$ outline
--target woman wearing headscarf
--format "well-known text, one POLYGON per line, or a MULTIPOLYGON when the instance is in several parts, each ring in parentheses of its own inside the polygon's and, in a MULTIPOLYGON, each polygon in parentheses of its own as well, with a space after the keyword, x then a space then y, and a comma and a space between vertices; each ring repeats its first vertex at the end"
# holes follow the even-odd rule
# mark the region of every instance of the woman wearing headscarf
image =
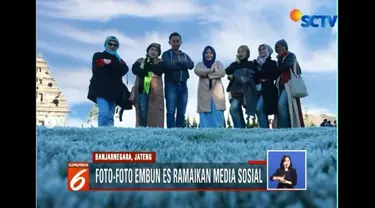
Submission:
POLYGON ((133 101, 136 109, 136 126, 147 127, 157 127, 164 128, 164 101, 163 86, 162 75, 164 72, 164 65, 162 61, 159 57, 161 53, 161 48, 160 44, 152 43, 147 47, 146 52, 146 57, 138 59, 132 66, 132 71, 136 77, 135 83, 133 89, 135 90, 134 94, 135 96, 133 101))
POLYGON ((244 118, 242 106, 246 107, 246 113, 249 115, 255 115, 257 98, 256 97, 256 89, 253 74, 255 74, 254 61, 249 61, 250 51, 247 45, 242 45, 237 49, 236 61, 230 64, 225 70, 230 80, 227 89, 231 96, 230 103, 230 114, 232 118, 234 128, 245 128, 246 124, 244 118))
POLYGON ((301 105, 300 99, 292 97, 290 91, 290 87, 288 83, 291 77, 290 69, 293 69, 294 64, 297 64, 297 74, 301 74, 301 69, 297 61, 295 54, 289 51, 287 42, 283 39, 276 42, 275 46, 275 50, 278 55, 277 58, 277 65, 278 77, 276 81, 276 87, 278 87, 278 92, 279 96, 278 101, 278 112, 275 116, 273 125, 278 128, 287 128, 304 127, 304 123, 301 105))
POLYGON ((92 62, 92 77, 90 81, 89 89, 88 98, 95 103, 97 103, 99 111, 98 120, 98 127, 107 126, 114 126, 114 116, 116 101, 120 99, 124 90, 125 86, 121 78, 129 71, 128 67, 118 54, 117 51, 119 47, 119 42, 117 38, 113 36, 110 36, 106 38, 104 45, 105 50, 102 52, 98 52, 93 55, 92 62))
POLYGON ((277 113, 277 89, 274 83, 276 79, 278 74, 276 69, 277 65, 276 61, 272 60, 271 56, 274 50, 268 44, 263 44, 258 47, 259 56, 254 61, 255 67, 257 71, 255 77, 258 97, 257 108, 257 116, 260 129, 261 128, 269 128, 269 124, 268 115, 272 115, 277 113))
POLYGON ((198 89, 198 102, 197 111, 200 116, 200 128, 220 128, 224 126, 225 121, 224 116, 224 112, 226 108, 225 101, 224 87, 222 83, 221 78, 225 76, 225 70, 223 64, 219 61, 216 60, 216 53, 213 47, 207 45, 202 52, 202 62, 198 62, 194 70, 195 74, 199 76, 198 89))

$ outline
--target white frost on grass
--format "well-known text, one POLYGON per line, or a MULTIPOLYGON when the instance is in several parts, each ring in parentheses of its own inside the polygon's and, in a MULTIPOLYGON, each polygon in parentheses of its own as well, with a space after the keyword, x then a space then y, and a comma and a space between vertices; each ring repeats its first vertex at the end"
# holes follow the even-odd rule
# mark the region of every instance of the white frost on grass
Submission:
POLYGON ((37 200, 39 208, 47 208, 51 207, 60 208, 72 207, 79 208, 124 207, 128 208, 151 207, 158 208, 201 207, 337 207, 336 194, 337 133, 335 128, 274 129, 270 130, 256 129, 174 129, 128 128, 55 128, 51 129, 39 128, 37 134, 37 200), (86 192, 78 193, 67 191, 67 161, 91 161, 91 152, 96 151, 157 151, 157 162, 161 163, 188 162, 245 162, 251 159, 266 159, 266 149, 307 149, 308 167, 307 171, 308 183, 307 191, 284 192, 206 192, 200 195, 196 192, 86 192))

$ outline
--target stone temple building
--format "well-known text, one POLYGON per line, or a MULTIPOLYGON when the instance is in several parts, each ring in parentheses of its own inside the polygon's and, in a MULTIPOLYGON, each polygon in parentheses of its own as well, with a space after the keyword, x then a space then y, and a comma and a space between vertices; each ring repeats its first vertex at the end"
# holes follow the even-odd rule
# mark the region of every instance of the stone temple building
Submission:
POLYGON ((37 125, 43 125, 51 127, 56 126, 64 126, 67 124, 68 114, 70 113, 68 107, 67 102, 63 94, 59 89, 57 85, 56 81, 52 76, 46 62, 39 52, 36 58, 36 119, 37 125))

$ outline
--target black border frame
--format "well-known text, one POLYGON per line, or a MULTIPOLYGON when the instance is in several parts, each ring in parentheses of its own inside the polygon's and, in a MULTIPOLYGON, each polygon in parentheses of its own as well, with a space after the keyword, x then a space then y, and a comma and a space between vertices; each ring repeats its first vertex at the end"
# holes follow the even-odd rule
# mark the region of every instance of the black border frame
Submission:
MULTIPOLYGON (((362 127, 363 118, 356 118, 359 116, 364 116, 366 110, 357 112, 353 109, 367 108, 364 106, 360 106, 363 102, 357 100, 363 98, 360 94, 366 90, 362 84, 367 77, 358 75, 358 71, 366 70, 366 66, 361 67, 361 63, 366 65, 364 56, 361 61, 356 61, 354 55, 356 49, 366 47, 364 41, 363 37, 355 38, 354 36, 357 34, 362 36, 366 29, 358 27, 357 19, 362 19, 354 13, 359 11, 364 15, 363 7, 355 9, 355 5, 359 7, 364 5, 358 3, 350 4, 350 1, 341 1, 338 5, 339 16, 338 17, 340 23, 338 26, 338 97, 338 142, 338 157, 336 162, 338 163, 337 177, 338 195, 337 207, 346 207, 350 207, 352 202, 354 206, 362 205, 362 203, 365 203, 364 190, 358 189, 361 184, 365 185, 369 183, 362 181, 361 175, 367 173, 358 172, 354 175, 349 173, 354 166, 349 166, 347 162, 351 161, 356 163, 355 167, 366 167, 366 164, 362 165, 363 161, 361 157, 354 152, 357 151, 364 151, 363 144, 359 143, 363 141, 360 135, 362 131, 357 129, 362 127), (353 194, 356 190, 360 191, 364 194, 357 198, 353 194), (355 44, 354 50, 349 48, 355 44), (361 87, 355 87, 358 83, 361 87), (358 33, 358 29, 363 31, 358 33), (354 130, 354 134, 349 132, 354 130), (357 142, 356 139, 362 140, 357 142), (350 35, 349 31, 353 31, 350 35), (350 180, 354 180, 353 184, 350 180), (350 25, 351 22, 355 24, 350 25), (359 46, 360 42, 362 46, 359 46), (355 182, 359 180, 360 182, 355 182)), ((370 96, 366 93, 365 97, 370 96)), ((364 179, 368 177, 363 175, 364 179)), ((368 163, 367 167, 370 168, 368 163)))
MULTIPOLYGON (((18 33, 22 38, 18 47, 14 45, 8 48, 16 48, 10 52, 16 55, 10 56, 16 67, 7 62, 2 66, 11 68, 3 70, 4 76, 16 78, 18 87, 21 91, 16 91, 4 85, 5 95, 14 100, 14 107, 23 111, 15 113, 19 115, 14 117, 15 111, 5 109, 5 116, 9 118, 9 126, 15 123, 18 127, 20 120, 25 126, 19 127, 24 135, 17 135, 13 138, 8 137, 8 141, 12 144, 15 151, 13 158, 25 163, 18 163, 28 166, 13 172, 7 170, 20 180, 14 180, 15 184, 13 189, 18 192, 21 187, 23 194, 20 200, 25 200, 30 206, 33 201, 36 206, 36 123, 35 86, 36 88, 34 71, 36 59, 36 2, 32 1, 26 1, 21 5, 13 5, 18 11, 10 11, 23 15, 22 21, 13 19, 11 23, 6 25, 13 35, 18 33), (27 183, 34 183, 34 185, 27 185, 27 183), (19 50, 23 51, 20 55, 19 50), (29 7, 26 3, 30 3, 29 7), (8 93, 6 89, 10 89, 8 93), (15 92, 19 94, 12 94, 15 92)), ((371 15, 363 11, 366 7, 355 9, 354 5, 359 7, 363 4, 351 4, 347 11, 345 8, 349 2, 341 1, 338 6, 340 13, 339 18, 340 24, 338 28, 339 33, 338 74, 339 83, 338 98, 338 112, 339 116, 338 123, 338 134, 341 139, 338 139, 339 155, 338 183, 339 195, 338 205, 344 205, 344 203, 347 187, 342 184, 348 184, 347 178, 348 172, 344 170, 348 168, 346 161, 350 159, 348 154, 343 153, 349 153, 358 161, 359 157, 354 156, 355 151, 363 149, 363 144, 359 144, 352 140, 358 139, 362 142, 370 142, 364 138, 359 138, 358 132, 351 134, 349 133, 357 121, 360 127, 362 119, 350 121, 350 117, 363 115, 355 115, 354 108, 359 108, 357 100, 351 92, 354 91, 353 86, 353 71, 372 70, 370 66, 360 66, 362 60, 353 63, 353 53, 357 53, 349 49, 349 45, 355 45, 354 50, 361 48, 365 48, 364 36, 367 31, 359 32, 361 36, 356 40, 353 35, 359 30, 366 30, 349 24, 354 19, 366 20, 371 15), (354 30, 352 37, 347 34, 349 30, 354 30), (357 11, 361 11, 361 15, 353 15, 357 11), (351 98, 345 99, 348 94, 352 94, 351 98), (342 51, 340 45, 345 47, 342 51), (360 16, 368 16, 362 19, 360 16)), ((366 76, 359 75, 357 79, 366 79, 366 76)), ((354 183, 352 187, 349 181, 349 185, 353 188, 359 188, 354 183)), ((362 88, 358 90, 365 91, 367 90, 362 88)), ((371 51, 370 47, 365 53, 371 51)), ((349 195, 353 200, 353 194, 349 195)), ((367 85, 372 85, 371 81, 367 85)), ((8 10, 6 8, 3 14, 8 10)), ((367 89, 371 91, 372 87, 367 89)), ((354 181, 358 178, 352 178, 354 181)), ((5 19, 13 16, 14 14, 5 19)))
POLYGON ((13 179, 11 182, 4 178, 5 183, 12 182, 5 191, 14 198, 19 198, 12 204, 27 204, 28 207, 37 207, 36 182, 36 103, 35 99, 36 89, 35 75, 36 63, 36 1, 26 1, 21 4, 18 2, 8 2, 14 5, 3 10, 5 29, 3 36, 8 36, 11 34, 14 39, 6 38, 4 49, 9 59, 9 63, 4 63, 2 72, 4 78, 7 77, 16 81, 10 83, 4 79, 3 88, 6 98, 4 104, 10 106, 3 110, 5 114, 4 118, 6 125, 4 125, 5 144, 3 149, 7 152, 13 150, 11 154, 3 154, 11 156, 9 161, 4 163, 4 173, 13 179), (12 168, 12 163, 17 166, 12 168), (16 192, 20 196, 14 196, 16 192), (11 133, 8 132, 12 129, 11 133))
POLYGON ((348 149, 345 146, 345 141, 344 136, 346 135, 342 129, 348 129, 346 122, 346 117, 343 103, 345 103, 345 96, 344 83, 346 83, 346 78, 345 74, 346 72, 345 68, 351 68, 347 64, 343 62, 345 56, 349 56, 350 50, 340 50, 340 45, 345 44, 344 40, 345 34, 345 25, 342 21, 347 23, 347 18, 344 14, 344 3, 343 1, 338 5, 338 9, 340 14, 338 17, 338 22, 343 23, 338 25, 338 68, 337 66, 338 74, 338 90, 337 88, 338 94, 338 111, 337 120, 338 130, 337 135, 338 153, 338 157, 336 161, 338 163, 337 178, 338 176, 337 184, 338 188, 338 192, 336 193, 338 197, 337 206, 345 204, 343 195, 343 187, 340 186, 340 181, 342 185, 344 180, 345 171, 343 170, 345 165, 338 160, 345 161, 343 152, 347 152, 348 149))

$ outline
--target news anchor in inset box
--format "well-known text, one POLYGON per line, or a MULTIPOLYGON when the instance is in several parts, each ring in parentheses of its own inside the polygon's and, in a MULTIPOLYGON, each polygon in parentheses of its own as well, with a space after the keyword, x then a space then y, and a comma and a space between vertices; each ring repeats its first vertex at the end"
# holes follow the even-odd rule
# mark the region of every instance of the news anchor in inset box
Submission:
POLYGON ((283 189, 306 190, 306 150, 288 150, 284 151, 280 150, 268 150, 267 153, 267 164, 269 181, 268 185, 268 189, 283 189))
POLYGON ((279 168, 274 172, 270 178, 270 180, 278 180, 278 183, 277 188, 292 188, 296 185, 297 181, 297 173, 296 169, 294 169, 292 164, 291 157, 288 155, 283 155, 280 162, 280 168, 279 168))

